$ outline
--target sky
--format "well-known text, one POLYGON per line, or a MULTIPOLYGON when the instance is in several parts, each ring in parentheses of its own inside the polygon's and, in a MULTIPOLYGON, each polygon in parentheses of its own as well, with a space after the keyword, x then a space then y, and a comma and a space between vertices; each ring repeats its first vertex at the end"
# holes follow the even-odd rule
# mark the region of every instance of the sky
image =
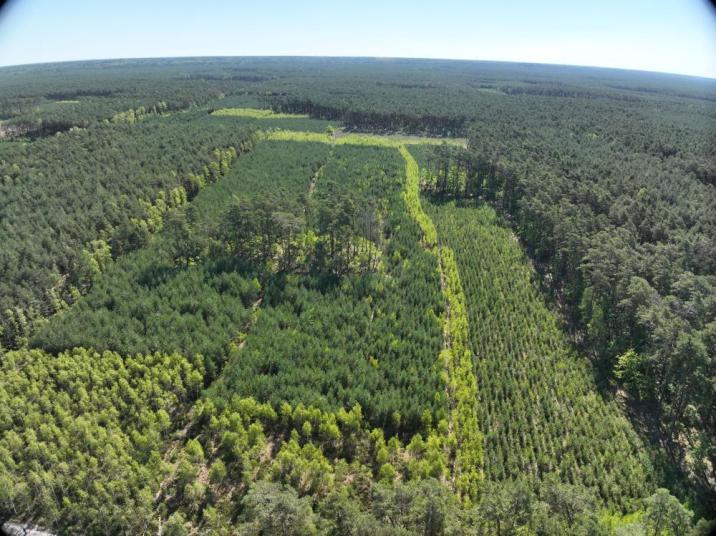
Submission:
POLYGON ((10 0, 0 12, 0 66, 67 60, 145 57, 239 55, 362 56, 472 59, 584 65, 668 72, 716 78, 716 11, 707 0, 443 0, 428 2, 417 0, 252 0, 157 1, 153 0, 10 0))

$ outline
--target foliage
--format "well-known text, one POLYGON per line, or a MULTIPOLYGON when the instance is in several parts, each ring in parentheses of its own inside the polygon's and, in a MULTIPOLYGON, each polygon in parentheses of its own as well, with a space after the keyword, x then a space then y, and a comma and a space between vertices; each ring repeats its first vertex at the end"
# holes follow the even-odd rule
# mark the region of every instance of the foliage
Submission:
POLYGON ((283 489, 278 485, 267 482, 258 482, 251 487, 243 499, 244 515, 247 520, 242 527, 246 534, 279 534, 285 536, 301 536, 317 534, 315 523, 315 515, 307 498, 299 498, 293 488, 283 489))
POLYGON ((16 516, 69 532, 104 534, 123 531, 143 533, 153 524, 153 497, 162 473, 160 458, 165 438, 177 424, 172 418, 181 415, 190 400, 198 395, 203 385, 203 364, 199 361, 192 362, 177 354, 148 354, 125 358, 113 352, 99 352, 78 348, 55 356, 36 350, 20 350, 5 354, 0 362, 0 502, 0 517, 16 516))
POLYGON ((654 535, 669 534, 673 536, 682 536, 690 533, 692 513, 682 505, 664 488, 659 488, 654 494, 645 500, 645 507, 644 523, 648 530, 654 535))
POLYGON ((534 274, 509 230, 499 225, 493 210, 485 206, 473 207, 430 203, 428 207, 442 240, 454 251, 466 300, 470 331, 470 348, 474 354, 480 404, 479 421, 485 432, 485 474, 491 480, 512 479, 529 475, 538 482, 555 473, 560 481, 582 485, 593 490, 611 507, 628 508, 649 491, 653 476, 639 440, 628 422, 613 402, 604 402, 597 393, 588 362, 573 355, 552 314, 543 303, 533 282, 534 274))
POLYGON ((429 410, 435 422, 441 418, 440 377, 436 370, 441 338, 438 316, 442 309, 435 257, 419 248, 417 227, 410 221, 401 199, 402 161, 397 152, 379 147, 337 146, 321 172, 307 207, 307 220, 317 252, 309 256, 310 273, 296 269, 267 283, 265 306, 257 316, 256 324, 246 339, 246 346, 233 355, 216 390, 222 397, 229 393, 251 394, 263 401, 312 404, 324 409, 362 405, 373 424, 383 426, 387 433, 418 431, 422 426, 423 410, 429 410), (379 248, 380 263, 372 271, 348 269, 357 253, 350 237, 356 234, 379 248), (350 207, 349 211, 335 213, 336 207, 350 207))
POLYGON ((17 318, 23 317, 29 325, 36 319, 57 311, 62 302, 73 302, 78 291, 84 291, 89 284, 86 257, 82 252, 94 239, 111 243, 113 256, 142 245, 146 240, 146 229, 133 223, 152 219, 151 212, 161 212, 172 204, 170 191, 195 193, 194 177, 202 174, 205 182, 215 180, 226 168, 222 168, 226 159, 212 152, 217 146, 243 148, 249 145, 250 129, 233 129, 208 122, 190 122, 165 118, 134 125, 98 125, 86 131, 68 133, 27 144, 14 144, 0 155, 0 196, 3 200, 0 227, 0 326, 2 344, 7 347, 17 346, 28 334, 28 329, 18 325, 17 318), (161 200, 147 205, 148 200, 161 200))
POLYGON ((242 198, 251 199, 262 194, 270 184, 276 201, 284 199, 293 203, 294 211, 303 212, 302 198, 315 171, 328 153, 323 145, 305 146, 299 151, 293 145, 277 142, 266 142, 242 157, 222 180, 201 191, 188 208, 178 212, 145 248, 118 259, 95 282, 91 291, 71 308, 54 316, 37 331, 31 344, 53 352, 76 346, 110 349, 125 354, 153 351, 178 351, 188 355, 203 354, 213 378, 215 368, 229 351, 231 343, 251 319, 251 309, 262 291, 254 269, 244 259, 234 257, 212 241, 235 192, 242 198))

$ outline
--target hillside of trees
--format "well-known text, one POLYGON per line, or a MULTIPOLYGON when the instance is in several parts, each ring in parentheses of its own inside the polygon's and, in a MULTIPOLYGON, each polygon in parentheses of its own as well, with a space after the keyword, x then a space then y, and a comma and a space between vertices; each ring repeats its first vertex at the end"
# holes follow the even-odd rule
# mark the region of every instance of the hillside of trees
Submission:
POLYGON ((0 68, 0 523, 37 525, 55 534, 516 535, 707 535, 716 524, 716 81, 603 69, 460 61, 303 58, 178 58, 85 62, 0 68))

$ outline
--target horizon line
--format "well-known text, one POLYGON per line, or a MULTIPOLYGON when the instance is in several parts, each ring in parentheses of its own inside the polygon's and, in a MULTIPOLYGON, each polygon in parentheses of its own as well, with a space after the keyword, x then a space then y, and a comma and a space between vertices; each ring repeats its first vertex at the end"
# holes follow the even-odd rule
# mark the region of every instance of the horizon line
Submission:
POLYGON ((74 63, 84 63, 108 61, 132 61, 155 60, 191 59, 230 58, 280 58, 295 59, 310 58, 343 59, 394 60, 423 60, 481 63, 507 63, 525 65, 581 68, 590 69, 601 69, 692 78, 716 82, 716 74, 711 76, 663 71, 658 71, 625 67, 618 67, 602 65, 562 63, 551 63, 517 60, 475 59, 461 58, 394 56, 328 55, 264 54, 243 54, 239 55, 204 55, 158 56, 114 57, 69 59, 0 65, 0 70, 15 67, 36 67, 46 65, 74 63))

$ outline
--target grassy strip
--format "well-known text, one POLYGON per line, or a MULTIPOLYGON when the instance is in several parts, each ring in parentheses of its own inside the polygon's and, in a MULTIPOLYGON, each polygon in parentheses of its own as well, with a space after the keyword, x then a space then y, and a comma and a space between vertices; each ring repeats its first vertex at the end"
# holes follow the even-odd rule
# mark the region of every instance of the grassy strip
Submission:
POLYGON ((423 211, 420 199, 419 188, 419 171, 417 163, 405 146, 401 145, 399 150, 406 163, 406 179, 405 188, 402 194, 411 216, 419 226, 423 234, 423 239, 425 246, 432 249, 436 247, 437 243, 437 231, 430 217, 423 211))
POLYGON ((456 489, 465 499, 474 499, 477 495, 479 483, 482 478, 483 452, 483 438, 478 423, 478 402, 477 383, 473 368, 472 355, 469 349, 469 331, 466 302, 453 252, 449 247, 437 247, 437 231, 430 217, 423 211, 419 194, 419 171, 417 163, 405 146, 401 145, 398 149, 406 162, 406 181, 403 196, 410 214, 422 230, 424 243, 438 257, 441 274, 443 292, 447 305, 444 326, 445 349, 441 353, 440 357, 448 373, 447 389, 451 426, 448 433, 454 436, 457 446, 454 468, 456 489))
POLYGON ((266 133, 266 139, 272 141, 285 141, 310 142, 331 143, 332 140, 330 135, 325 133, 319 133, 298 131, 278 130, 274 130, 266 133))
MULTIPOLYGON (((333 142, 339 145, 343 144, 360 145, 375 145, 398 148, 406 144, 450 145, 465 146, 467 141, 463 139, 436 138, 400 135, 381 136, 370 134, 341 134, 335 137, 329 134, 316 134, 313 139, 305 140, 302 135, 314 133, 297 132, 288 132, 278 130, 268 138, 283 141, 310 141, 333 142)), ((210 113, 214 116, 229 116, 256 119, 307 119, 311 116, 304 114, 296 114, 276 113, 269 109, 243 108, 222 108, 210 113)))
POLYGON ((398 148, 411 144, 420 145, 445 145, 465 146, 464 140, 456 139, 409 136, 393 135, 384 136, 368 134, 354 134, 351 133, 338 135, 334 140, 338 144, 377 145, 398 148))
POLYGON ((450 410, 452 430, 458 445, 454 469, 457 490, 463 497, 473 499, 478 495, 479 483, 483 477, 483 438, 478 421, 478 398, 477 383, 473 367, 472 354, 468 347, 469 331, 466 301, 453 251, 445 246, 437 248, 443 284, 443 290, 447 303, 447 312, 445 320, 445 337, 447 344, 441 355, 449 374, 448 387, 448 394, 451 405, 450 410))
POLYGON ((445 144, 449 145, 464 146, 464 141, 457 139, 406 137, 408 136, 383 136, 367 134, 342 134, 335 137, 327 133, 320 133, 296 131, 278 130, 274 130, 267 133, 267 139, 271 140, 288 141, 311 141, 327 143, 333 143, 337 145, 362 145, 387 147, 399 149, 404 148, 406 144, 425 145, 440 145, 445 144))
POLYGON ((303 114, 296 114, 276 113, 269 109, 241 108, 224 108, 212 112, 211 115, 220 116, 229 116, 242 117, 256 119, 305 119, 309 118, 309 115, 303 114))

